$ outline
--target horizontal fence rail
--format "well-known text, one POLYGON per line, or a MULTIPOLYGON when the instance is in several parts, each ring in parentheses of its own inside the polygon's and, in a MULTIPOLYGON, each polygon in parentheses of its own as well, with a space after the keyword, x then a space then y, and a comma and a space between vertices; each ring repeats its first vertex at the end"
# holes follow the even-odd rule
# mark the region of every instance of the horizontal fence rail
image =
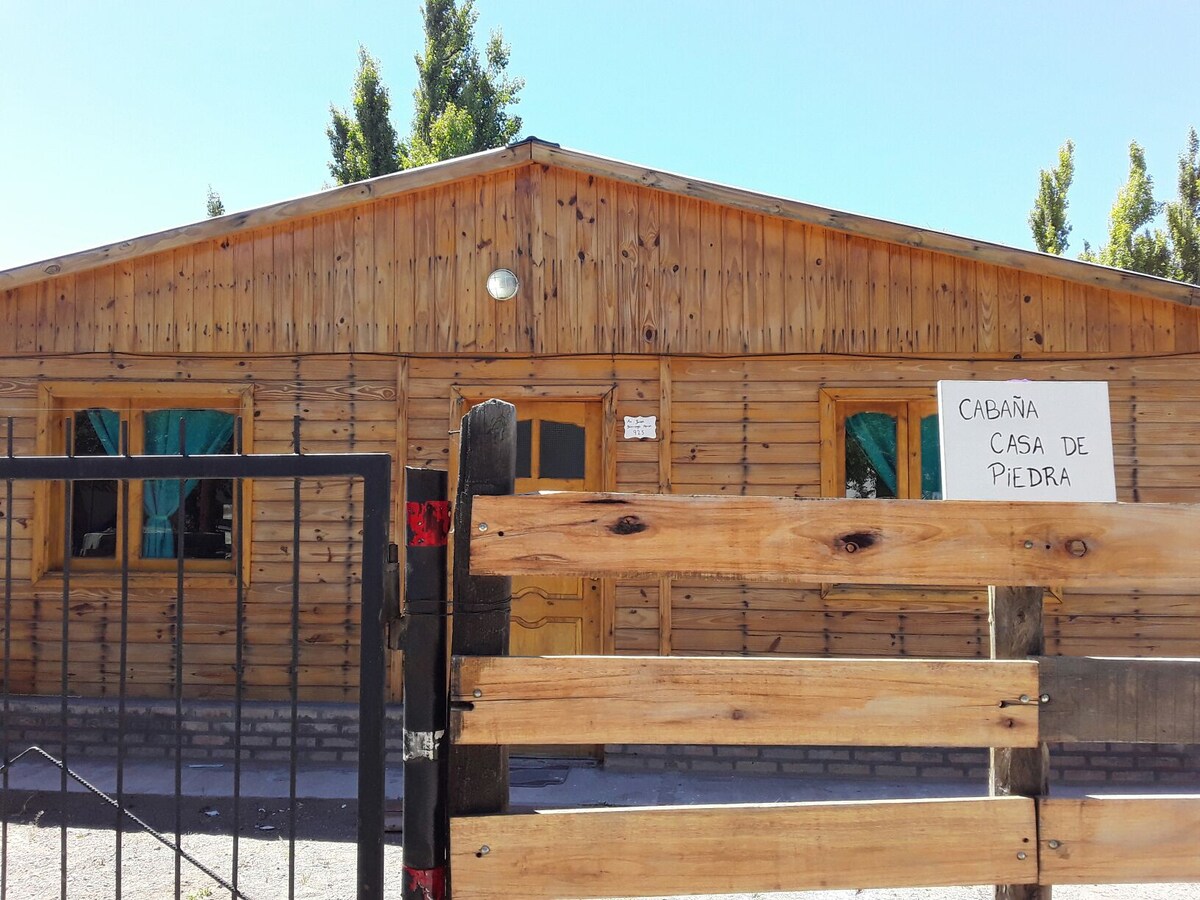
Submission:
POLYGON ((1038 668, 1035 662, 1005 661, 664 658, 610 657, 467 657, 454 659, 452 678, 452 740, 466 744, 598 744, 603 743, 789 745, 800 743, 871 746, 1038 746, 1037 710, 1038 668))
POLYGON ((1044 657, 1039 659, 1040 692, 1050 698, 1040 711, 1043 740, 1069 742, 1200 744, 1200 659, 1130 659, 1078 657, 1044 657))
POLYGON ((1045 884, 1163 883, 1200 881, 1200 796, 1047 798, 1039 801, 1039 882, 1045 884))
POLYGON ((1047 742, 1194 743, 1200 739, 1200 659, 1140 659, 1040 657, 1023 660, 972 660, 673 657, 454 657, 451 675, 451 738, 460 744, 588 745, 602 743, 793 745, 799 743, 864 746, 955 747, 1034 747, 1047 742))
POLYGON ((1066 587, 1123 587, 1192 589, 1200 579, 1200 553, 1195 552, 1195 535, 1200 533, 1200 505, 1157 504, 877 501, 563 492, 475 498, 472 523, 471 566, 476 574, 537 575, 584 575, 592 577, 719 577, 761 581, 813 581, 900 585, 1056 585, 1066 587))
POLYGON ((533 900, 567 897, 590 898, 883 887, 906 887, 1037 881, 1035 808, 1032 799, 1004 798, 671 807, 568 811, 521 815, 457 818, 450 822, 454 900, 516 896, 533 900))

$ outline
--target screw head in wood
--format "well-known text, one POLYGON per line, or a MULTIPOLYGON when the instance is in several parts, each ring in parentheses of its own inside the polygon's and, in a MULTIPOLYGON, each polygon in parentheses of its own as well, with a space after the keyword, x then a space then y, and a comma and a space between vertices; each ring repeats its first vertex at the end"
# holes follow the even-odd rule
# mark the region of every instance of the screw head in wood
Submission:
POLYGON ((488 529, 488 524, 481 522, 478 526, 478 531, 482 532, 486 532, 488 529))
POLYGON ((1039 699, 1041 703, 1048 703, 1051 699, 1049 694, 1043 694, 1040 695, 1039 699))
POLYGON ((482 845, 476 853, 476 857, 481 857, 486 855, 490 853, 490 847, 487 845, 482 845))
POLYGON ((1058 849, 1061 845, 1060 841, 1056 840, 1050 840, 1048 843, 1048 847, 1051 849, 1058 849))
POLYGON ((482 690, 477 688, 473 690, 473 695, 476 699, 482 697, 482 690))
POLYGON ((1016 855, 1019 860, 1024 860, 1027 858, 1027 854, 1023 851, 1019 851, 1016 855))
POLYGON ((1029 703, 1030 699, 1029 695, 1025 694, 1021 694, 1019 698, 1021 703, 1029 703))
POLYGON ((1024 543, 1025 550, 1026 549, 1032 549, 1034 545, 1032 541, 1028 540, 1027 539, 1024 543))

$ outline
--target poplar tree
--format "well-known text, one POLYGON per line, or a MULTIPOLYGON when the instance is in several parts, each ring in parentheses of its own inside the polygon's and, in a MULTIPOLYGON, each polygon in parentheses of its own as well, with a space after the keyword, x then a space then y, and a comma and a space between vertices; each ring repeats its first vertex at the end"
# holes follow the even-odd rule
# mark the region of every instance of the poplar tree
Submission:
POLYGON ((207 217, 218 217, 224 215, 226 210, 220 195, 209 185, 207 194, 206 211, 207 217))
POLYGON ((1167 227, 1173 253, 1174 279, 1200 285, 1200 142, 1194 127, 1189 130, 1187 149, 1179 156, 1178 189, 1178 200, 1166 204, 1167 227))
POLYGON ((1153 199, 1153 178, 1147 173, 1144 151, 1135 141, 1129 145, 1130 167, 1127 182, 1119 190, 1110 213, 1108 241, 1094 254, 1086 243, 1082 259, 1118 268, 1161 277, 1171 277, 1173 272, 1172 256, 1166 233, 1156 228, 1152 230, 1148 227, 1161 210, 1162 205, 1153 199))
POLYGON ((424 51, 416 55, 418 85, 414 93, 414 113, 411 134, 401 142, 391 122, 389 94, 381 79, 379 63, 361 46, 353 96, 353 113, 331 106, 331 122, 327 129, 331 152, 329 169, 337 183, 344 184, 509 144, 520 132, 522 120, 508 111, 517 102, 525 81, 506 75, 511 51, 498 29, 490 35, 482 59, 473 39, 478 16, 473 0, 458 5, 455 0, 425 0, 423 11, 425 42, 424 51))
POLYGON ((478 16, 473 0, 466 0, 460 8, 454 0, 426 0, 424 5, 425 49, 416 57, 419 79, 414 95, 415 107, 411 136, 398 148, 402 164, 406 168, 507 145, 521 132, 521 118, 508 114, 508 107, 519 102, 518 94, 524 85, 523 79, 507 77, 510 49, 499 30, 491 32, 482 61, 474 43, 474 31, 478 16))
POLYGON ((1068 139, 1058 151, 1058 165, 1052 170, 1042 169, 1039 174, 1039 191, 1028 220, 1036 247, 1042 252, 1060 255, 1066 251, 1071 227, 1067 222, 1068 194, 1074 175, 1074 143, 1068 139))
POLYGON ((326 131, 331 151, 330 172, 338 184, 346 184, 394 172, 400 168, 397 150, 398 144, 397 133, 390 120, 390 101, 388 91, 381 80, 378 61, 370 55, 366 48, 359 45, 359 66, 355 78, 352 101, 353 112, 330 105, 331 122, 326 131))

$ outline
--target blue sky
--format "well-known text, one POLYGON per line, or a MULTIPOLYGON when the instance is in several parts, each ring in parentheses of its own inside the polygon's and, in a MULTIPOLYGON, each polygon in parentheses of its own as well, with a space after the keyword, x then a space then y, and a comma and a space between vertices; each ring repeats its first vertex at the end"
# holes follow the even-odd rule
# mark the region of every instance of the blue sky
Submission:
MULTIPOLYGON (((1175 163, 1190 124, 1200 126, 1200 94, 1194 57, 1200 2, 842 2, 673 0, 479 0, 481 39, 498 24, 513 47, 510 70, 528 81, 518 109, 530 134, 582 150, 818 204, 1021 247, 1032 247, 1026 222, 1039 168, 1051 165, 1064 138, 1077 142, 1071 253, 1103 240, 1108 209, 1126 173, 1129 140, 1142 142, 1162 200, 1174 195, 1175 163)), ((408 128, 421 30, 418 0, 375 2, 40 2, 0 1, 0 269, 199 220, 210 182, 233 211, 313 192, 329 182, 325 130, 330 102, 347 105, 360 41, 380 59, 399 130, 408 128)))

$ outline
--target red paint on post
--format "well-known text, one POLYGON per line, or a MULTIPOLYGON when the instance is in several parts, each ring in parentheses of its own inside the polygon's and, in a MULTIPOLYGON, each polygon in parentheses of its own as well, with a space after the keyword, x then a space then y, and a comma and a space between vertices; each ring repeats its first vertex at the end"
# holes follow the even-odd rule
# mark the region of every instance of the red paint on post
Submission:
POLYGON ((405 867, 404 872, 409 892, 421 892, 417 895, 423 900, 446 900, 446 871, 445 867, 430 869, 416 869, 405 867))
POLYGON ((409 535, 408 546, 413 547, 446 546, 451 519, 449 500, 436 500, 438 501, 406 502, 406 513, 409 535))

